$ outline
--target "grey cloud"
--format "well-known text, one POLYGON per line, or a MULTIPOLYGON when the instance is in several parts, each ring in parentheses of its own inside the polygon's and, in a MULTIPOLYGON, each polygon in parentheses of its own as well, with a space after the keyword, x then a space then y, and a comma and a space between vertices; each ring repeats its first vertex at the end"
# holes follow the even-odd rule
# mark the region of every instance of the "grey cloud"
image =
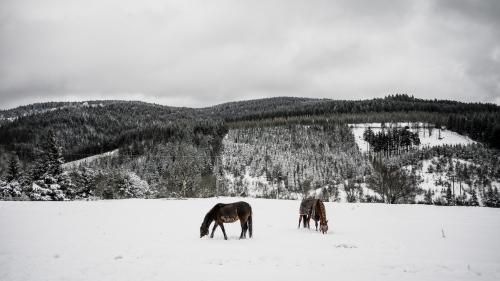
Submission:
POLYGON ((435 8, 440 12, 444 12, 458 20, 468 21, 473 24, 497 25, 500 25, 500 1, 486 1, 464 0, 443 0, 435 2, 435 8))
POLYGON ((172 1, 150 0, 140 1, 98 0, 80 1, 51 0, 50 1, 1 1, 0 6, 0 108, 7 108, 34 101, 109 98, 138 99, 172 105, 200 107, 227 101, 282 95, 349 99, 354 98, 369 98, 403 91, 424 98, 438 97, 470 101, 497 102, 500 95, 499 80, 500 45, 499 40, 498 1, 377 0, 371 1, 295 1, 283 0, 255 2, 223 1, 172 1))

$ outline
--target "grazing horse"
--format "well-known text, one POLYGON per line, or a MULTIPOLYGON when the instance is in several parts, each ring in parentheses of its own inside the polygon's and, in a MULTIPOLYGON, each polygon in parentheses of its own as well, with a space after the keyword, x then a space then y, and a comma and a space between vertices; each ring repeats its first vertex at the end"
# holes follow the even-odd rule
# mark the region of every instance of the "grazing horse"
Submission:
POLYGON ((200 238, 209 234, 209 227, 213 220, 215 222, 211 233, 210 238, 213 238, 215 229, 219 226, 222 230, 225 240, 227 240, 227 237, 223 223, 232 223, 238 220, 240 221, 242 230, 241 232, 240 239, 246 238, 246 233, 248 229, 249 233, 249 237, 252 238, 252 210, 250 205, 242 201, 228 204, 218 203, 206 214, 204 219, 200 228, 200 238))
POLYGON ((324 235, 328 230, 328 221, 326 218, 326 213, 324 205, 322 201, 318 199, 304 199, 301 203, 299 211, 299 223, 298 227, 300 228, 301 221, 303 220, 303 227, 311 228, 309 223, 311 218, 315 221, 316 231, 318 230, 318 221, 320 221, 320 230, 324 235))
POLYGON ((308 199, 304 199, 301 203, 299 211, 299 221, 298 228, 300 228, 301 221, 303 220, 303 227, 306 228, 310 228, 309 222, 312 215, 313 207, 315 203, 316 199, 310 198, 308 199))

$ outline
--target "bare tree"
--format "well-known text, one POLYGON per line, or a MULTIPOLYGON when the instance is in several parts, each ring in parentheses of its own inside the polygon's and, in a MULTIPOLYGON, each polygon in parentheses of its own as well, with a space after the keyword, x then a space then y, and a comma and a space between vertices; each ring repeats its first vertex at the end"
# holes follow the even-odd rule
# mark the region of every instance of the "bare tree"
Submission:
POLYGON ((413 201, 416 194, 419 192, 417 176, 414 174, 394 165, 387 165, 381 160, 375 159, 373 162, 374 172, 368 182, 370 188, 381 195, 384 202, 392 204, 401 203, 408 203, 413 201))

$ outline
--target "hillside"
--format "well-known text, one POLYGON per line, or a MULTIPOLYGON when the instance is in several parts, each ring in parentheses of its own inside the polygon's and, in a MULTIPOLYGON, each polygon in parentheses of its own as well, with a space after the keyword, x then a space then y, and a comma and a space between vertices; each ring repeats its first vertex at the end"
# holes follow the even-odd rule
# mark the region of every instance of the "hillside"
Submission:
MULTIPOLYGON (((0 125, 0 188, 5 199, 59 200, 64 199, 152 197, 201 197, 219 195, 229 195, 283 198, 320 197, 328 201, 357 202, 424 203, 430 204, 500 206, 498 187, 500 180, 500 163, 498 149, 500 136, 499 107, 495 105, 436 100, 423 100, 404 95, 397 95, 384 98, 360 101, 341 101, 285 97, 235 102, 199 109, 170 107, 140 102, 118 101, 99 101, 37 104, 0 112, 3 121, 0 125), (377 148, 385 151, 371 151, 361 138, 366 127, 377 122, 388 124, 426 124, 426 128, 407 126, 419 138, 419 144, 394 147, 383 144, 377 148), (405 195, 393 197, 391 190, 376 190, 384 186, 383 179, 389 173, 397 173, 405 188, 405 195), (468 165, 440 165, 452 171, 440 175, 425 176, 428 161, 434 160, 449 163, 460 160, 468 165), (466 191, 455 192, 456 177, 469 176, 466 191), (432 189, 433 194, 423 194, 432 189)), ((383 137, 393 144, 399 141, 395 135, 383 137)), ((373 128, 377 135, 383 130, 373 128)))
POLYGON ((99 101, 34 104, 0 112, 0 145, 10 151, 15 151, 23 159, 32 160, 36 153, 32 147, 41 142, 39 138, 50 130, 56 133, 60 141, 65 159, 69 161, 116 149, 120 146, 129 133, 139 132, 145 127, 152 128, 165 126, 173 122, 199 120, 224 120, 230 123, 245 121, 257 121, 272 118, 301 118, 307 116, 329 116, 342 122, 360 123, 383 122, 416 121, 445 126, 449 129, 469 136, 473 139, 500 148, 500 107, 492 104, 466 103, 442 100, 424 100, 402 95, 397 95, 379 99, 352 101, 282 97, 227 103, 211 107, 196 109, 171 107, 139 102, 113 101, 99 101))
MULTIPOLYGON (((222 161, 223 177, 221 185, 226 188, 225 194, 240 196, 246 195, 270 198, 287 198, 294 199, 312 196, 328 201, 345 202, 360 202, 385 201, 379 194, 374 193, 372 180, 376 173, 370 155, 377 154, 367 150, 367 144, 355 130, 366 128, 367 124, 345 125, 329 123, 321 125, 297 125, 230 129, 223 141, 222 161)), ((454 197, 461 199, 455 203, 466 205, 475 200, 481 205, 486 205, 486 194, 489 186, 500 188, 500 159, 499 155, 461 135, 446 131, 442 133, 442 139, 435 139, 433 135, 428 136, 428 129, 416 128, 412 130, 422 135, 426 132, 426 137, 422 136, 422 145, 402 154, 391 156, 387 161, 408 170, 407 176, 415 178, 415 188, 410 198, 406 199, 401 198, 400 203, 422 203, 447 204, 446 194, 448 187, 454 197), (430 199, 425 200, 426 192, 431 192, 430 199), (479 198, 473 200, 474 195, 479 198)))
POLYGON ((245 194, 276 198, 300 198, 307 195, 313 189, 324 189, 325 194, 321 196, 328 200, 330 196, 337 199, 339 195, 338 185, 342 186, 346 180, 358 180, 370 173, 371 167, 365 158, 359 152, 351 133, 348 127, 331 124, 327 126, 313 125, 298 125, 236 129, 231 129, 224 139, 223 144, 222 163, 225 175, 224 180, 230 194, 240 195, 245 194))
POLYGON ((31 160, 36 156, 35 145, 41 142, 41 138, 50 130, 55 133, 64 152, 64 157, 68 161, 115 149, 124 143, 133 135, 152 128, 164 128, 174 123, 178 124, 187 120, 197 119, 196 111, 192 109, 168 107, 140 102, 112 101, 102 102, 62 103, 51 103, 28 106, 4 112, 0 112, 0 116, 10 116, 11 121, 7 122, 0 126, 0 144, 8 150, 15 150, 21 159, 31 160))

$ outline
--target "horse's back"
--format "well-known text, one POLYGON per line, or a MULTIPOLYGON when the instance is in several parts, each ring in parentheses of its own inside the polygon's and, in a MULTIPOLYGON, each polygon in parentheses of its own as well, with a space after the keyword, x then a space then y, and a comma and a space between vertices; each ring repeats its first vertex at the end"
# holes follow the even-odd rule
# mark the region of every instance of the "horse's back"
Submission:
POLYGON ((299 210, 299 213, 302 215, 310 215, 313 208, 317 199, 308 198, 310 199, 306 199, 302 200, 299 210))
POLYGON ((249 213, 251 216, 252 210, 251 205, 248 203, 244 201, 241 201, 233 203, 236 207, 238 211, 238 213, 249 213))
POLYGON ((220 203, 219 214, 222 218, 223 217, 226 222, 233 222, 238 219, 236 218, 242 219, 240 218, 245 218, 245 219, 252 215, 252 211, 251 206, 247 202, 241 201, 239 202, 224 204, 220 203))

